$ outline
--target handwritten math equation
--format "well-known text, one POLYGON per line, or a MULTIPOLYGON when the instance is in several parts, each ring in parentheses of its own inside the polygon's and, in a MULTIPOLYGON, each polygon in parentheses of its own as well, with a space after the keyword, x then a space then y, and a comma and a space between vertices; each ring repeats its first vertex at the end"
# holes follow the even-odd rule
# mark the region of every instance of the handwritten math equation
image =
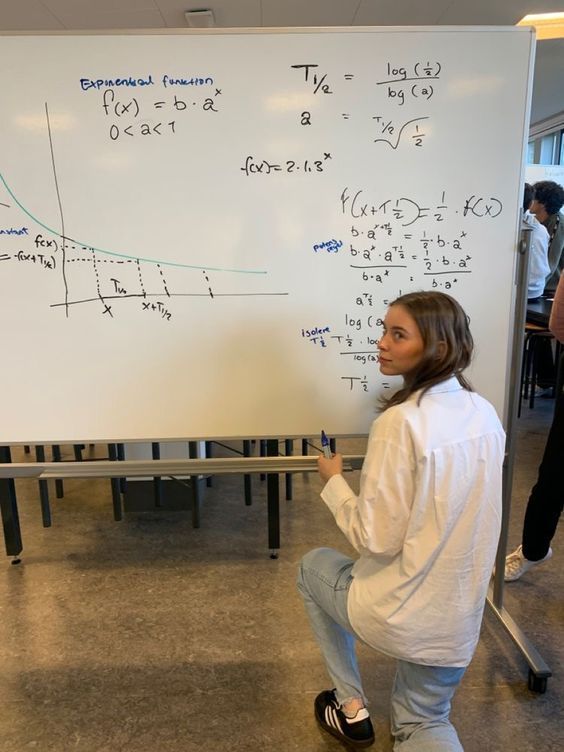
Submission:
POLYGON ((0 228, 0 235, 16 237, 22 239, 17 241, 18 248, 11 249, 11 252, 0 252, 0 262, 12 262, 18 265, 24 264, 38 267, 45 270, 52 271, 57 269, 56 255, 59 249, 59 244, 55 238, 46 238, 42 234, 38 234, 32 239, 29 228, 25 226, 0 228))
MULTIPOLYGON (((121 78, 79 78, 80 91, 97 98, 98 110, 102 113, 108 138, 113 142, 138 138, 173 136, 193 112, 218 113, 222 110, 222 86, 217 84, 215 76, 206 73, 199 75, 162 75, 128 76, 121 78)), ((425 107, 436 95, 441 80, 442 66, 439 60, 415 60, 405 64, 387 61, 375 79, 361 84, 372 89, 375 111, 371 116, 374 144, 382 144, 394 150, 401 146, 424 147, 428 133, 427 128, 431 118, 427 110, 414 117, 401 117, 401 108, 408 103, 425 107)), ((341 113, 342 120, 356 120, 354 107, 349 108, 347 103, 354 104, 357 99, 350 88, 361 78, 354 72, 345 72, 336 81, 317 63, 295 63, 290 65, 290 70, 307 91, 321 97, 336 95, 347 105, 341 113)), ((323 171, 323 159, 315 156, 308 160, 270 160, 249 156, 242 168, 246 175, 279 172, 319 173, 323 171)), ((317 120, 310 109, 299 112, 299 124, 306 127, 314 125, 317 120)))
POLYGON ((274 163, 264 159, 258 159, 252 156, 247 156, 244 163, 240 169, 247 176, 262 174, 267 175, 278 173, 292 174, 322 173, 325 167, 324 163, 328 160, 332 159, 331 153, 325 151, 319 159, 286 160, 281 163, 274 163))
MULTIPOLYGON (((334 318, 303 323, 292 335, 302 345, 337 360, 337 377, 345 391, 369 392, 378 376, 376 348, 388 301, 417 286, 455 293, 476 271, 474 228, 490 227, 504 212, 502 199, 486 190, 450 195, 447 188, 423 196, 409 190, 409 179, 399 195, 385 194, 386 176, 373 175, 368 188, 365 165, 354 165, 358 176, 329 183, 329 202, 318 217, 306 221, 320 223, 320 232, 301 242, 287 254, 312 253, 321 275, 333 275, 328 284, 344 291, 341 298, 335 290, 334 318)), ((291 123, 292 136, 323 128, 331 117, 339 124, 328 129, 334 141, 317 138, 301 151, 299 139, 259 138, 233 142, 234 157, 229 164, 242 185, 276 186, 278 177, 288 177, 298 184, 302 175, 311 193, 340 173, 335 133, 368 134, 375 154, 407 152, 405 162, 413 163, 412 151, 425 149, 431 140, 446 75, 441 62, 431 57, 410 60, 386 60, 368 71, 336 70, 319 61, 285 61, 278 70, 284 85, 299 93, 284 122, 291 123), (303 109, 310 100, 332 106, 303 109)), ((124 249, 123 254, 84 245, 62 235, 47 236, 45 222, 23 226, 0 226, 0 269, 26 269, 21 278, 39 275, 47 288, 57 271, 66 288, 49 306, 57 311, 87 304, 103 319, 118 317, 123 309, 174 327, 191 299, 205 299, 208 306, 219 306, 219 299, 293 294, 276 288, 263 289, 253 277, 221 276, 218 272, 246 273, 244 269, 216 269, 183 263, 182 252, 170 262, 142 257, 141 248, 124 249)), ((145 140, 205 134, 211 119, 219 119, 228 140, 238 100, 250 111, 244 88, 223 95, 223 81, 210 69, 195 75, 171 74, 79 79, 80 97, 88 100, 104 139, 113 144, 143 144, 145 140)), ((269 201, 277 201, 277 192, 264 190, 269 201)), ((213 179, 220 185, 224 160, 213 179)), ((296 190, 296 203, 304 197, 296 190)))
MULTIPOLYGON (((376 199, 365 188, 345 186, 338 195, 338 212, 348 223, 348 229, 341 237, 317 237, 310 248, 319 257, 336 256, 341 264, 338 269, 339 276, 348 283, 342 287, 352 292, 345 301, 341 319, 335 323, 323 322, 301 328, 300 336, 308 345, 336 356, 346 364, 340 379, 347 391, 357 390, 368 391, 377 376, 377 343, 385 309, 390 300, 389 289, 413 288, 416 283, 423 288, 451 292, 474 271, 473 229, 496 220, 504 210, 501 200, 494 196, 470 194, 451 201, 445 189, 428 201, 408 195, 376 199), (373 371, 365 373, 363 369, 370 364, 374 365, 373 371)), ((390 388, 387 381, 382 387, 390 388)))
POLYGON ((164 74, 158 80, 151 75, 144 78, 131 77, 111 79, 80 79, 81 91, 95 91, 98 96, 98 108, 103 115, 108 137, 112 141, 144 137, 158 137, 176 134, 178 127, 194 110, 209 114, 220 112, 222 89, 216 85, 213 76, 174 77, 164 74))
MULTIPOLYGON (((425 112, 419 116, 403 119, 395 111, 408 103, 426 106, 436 94, 441 77, 442 65, 439 61, 429 59, 414 61, 406 65, 387 61, 383 66, 380 77, 367 84, 374 89, 375 107, 383 109, 387 105, 394 108, 393 114, 377 111, 371 116, 374 136, 373 143, 385 144, 393 150, 399 149, 400 144, 417 148, 423 148, 427 134, 426 127, 431 116, 425 112)), ((348 97, 347 92, 358 78, 357 74, 350 72, 343 73, 338 80, 332 80, 328 72, 318 63, 298 63, 290 66, 301 79, 305 89, 319 97, 334 95, 338 89, 339 96, 347 102, 354 102, 353 96, 348 97)), ((302 126, 311 126, 316 120, 311 110, 303 110, 299 115, 299 121, 302 126)), ((356 120, 353 110, 348 108, 340 113, 343 120, 356 120)))
POLYGON ((55 270, 57 265, 56 264, 55 256, 51 254, 38 253, 31 251, 21 250, 21 249, 11 253, 0 252, 0 262, 14 262, 18 264, 24 263, 48 270, 55 270))

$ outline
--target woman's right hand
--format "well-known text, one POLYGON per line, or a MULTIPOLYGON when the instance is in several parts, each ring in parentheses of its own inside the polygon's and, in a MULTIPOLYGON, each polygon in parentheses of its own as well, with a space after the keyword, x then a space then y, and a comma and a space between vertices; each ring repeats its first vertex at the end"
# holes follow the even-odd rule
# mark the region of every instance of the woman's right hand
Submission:
POLYGON ((341 454, 335 454, 329 459, 322 455, 318 455, 318 470, 322 480, 326 483, 332 476, 342 474, 343 466, 343 459, 341 454))

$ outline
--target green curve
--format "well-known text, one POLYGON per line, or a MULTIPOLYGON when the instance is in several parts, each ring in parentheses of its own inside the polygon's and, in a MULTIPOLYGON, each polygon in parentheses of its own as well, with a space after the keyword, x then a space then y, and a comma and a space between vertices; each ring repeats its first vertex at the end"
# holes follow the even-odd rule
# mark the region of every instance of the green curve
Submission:
MULTIPOLYGON (((81 241, 74 240, 72 241, 94 251, 111 256, 161 265, 166 266, 196 269, 210 271, 227 272, 249 274, 266 274, 266 270, 252 270, 230 269, 206 266, 199 266, 145 258, 118 253, 94 247, 81 241)), ((62 239, 64 238, 60 233, 46 225, 34 216, 21 204, 8 185, 2 173, 0 173, 0 179, 9 194, 13 200, 24 213, 34 222, 52 234, 57 236, 62 239)))

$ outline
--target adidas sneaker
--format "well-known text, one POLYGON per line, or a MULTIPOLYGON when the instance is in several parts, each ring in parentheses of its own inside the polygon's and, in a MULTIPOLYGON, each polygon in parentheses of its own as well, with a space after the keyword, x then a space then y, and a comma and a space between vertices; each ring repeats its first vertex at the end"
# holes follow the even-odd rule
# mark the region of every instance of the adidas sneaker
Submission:
POLYGON ((365 708, 359 709, 353 718, 347 717, 340 707, 335 696, 335 690, 326 690, 318 695, 315 700, 315 716, 320 726, 326 731, 341 741, 351 749, 361 749, 371 746, 375 740, 373 727, 368 712, 365 708))

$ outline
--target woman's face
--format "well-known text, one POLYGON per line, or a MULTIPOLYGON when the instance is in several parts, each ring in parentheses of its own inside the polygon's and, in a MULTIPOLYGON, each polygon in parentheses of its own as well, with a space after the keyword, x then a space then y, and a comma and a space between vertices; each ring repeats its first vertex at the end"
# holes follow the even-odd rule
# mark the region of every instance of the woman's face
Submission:
POLYGON ((380 371, 385 375, 406 375, 415 369, 422 360, 424 349, 424 343, 419 329, 415 321, 408 311, 400 304, 395 304, 388 309, 384 322, 384 332, 378 343, 380 371))

